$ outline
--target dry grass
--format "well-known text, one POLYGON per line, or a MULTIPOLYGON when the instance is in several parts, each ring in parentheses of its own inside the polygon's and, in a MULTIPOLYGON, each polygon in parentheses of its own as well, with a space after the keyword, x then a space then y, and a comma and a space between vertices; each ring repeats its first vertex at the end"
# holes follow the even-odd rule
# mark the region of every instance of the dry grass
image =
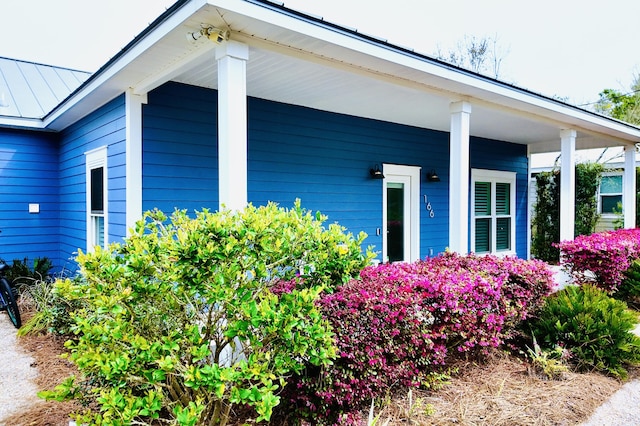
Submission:
MULTIPOLYGON (((498 353, 482 364, 464 363, 459 366, 459 371, 448 385, 439 390, 431 392, 416 390, 399 394, 381 409, 376 409, 376 414, 380 414, 378 425, 474 425, 577 425, 588 418, 592 412, 623 385, 618 380, 595 373, 566 373, 564 380, 548 381, 530 374, 528 365, 515 357, 498 353)), ((59 356, 64 350, 62 340, 51 336, 31 335, 19 339, 24 349, 33 356, 40 374, 36 384, 39 389, 52 389, 65 378, 76 372, 73 365, 59 356)), ((24 426, 49 426, 68 425, 68 413, 82 408, 72 403, 40 402, 29 410, 7 421, 7 425, 24 426)), ((631 377, 638 377, 638 373, 632 370, 631 377)))

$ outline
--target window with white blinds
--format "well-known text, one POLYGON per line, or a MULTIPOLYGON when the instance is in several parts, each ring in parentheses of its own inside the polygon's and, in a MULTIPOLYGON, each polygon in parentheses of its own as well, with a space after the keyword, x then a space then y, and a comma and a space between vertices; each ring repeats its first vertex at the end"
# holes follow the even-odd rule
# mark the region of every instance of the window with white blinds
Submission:
POLYGON ((472 174, 472 207, 473 215, 471 223, 471 237, 472 251, 476 253, 488 253, 515 254, 515 173, 473 169, 472 174))
POLYGON ((107 244, 108 226, 107 214, 108 210, 107 205, 107 147, 101 147, 85 153, 86 181, 87 239, 87 251, 93 251, 95 246, 106 248, 107 244))

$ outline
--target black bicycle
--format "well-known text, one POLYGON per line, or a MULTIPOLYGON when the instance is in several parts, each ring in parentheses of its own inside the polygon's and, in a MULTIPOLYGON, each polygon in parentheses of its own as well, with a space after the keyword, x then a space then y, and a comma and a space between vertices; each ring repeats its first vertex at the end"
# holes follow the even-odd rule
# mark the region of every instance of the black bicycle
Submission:
POLYGON ((5 276, 5 271, 11 268, 8 264, 0 263, 0 310, 6 310, 7 313, 11 321, 17 329, 21 327, 21 320, 19 308, 16 302, 16 295, 5 276))

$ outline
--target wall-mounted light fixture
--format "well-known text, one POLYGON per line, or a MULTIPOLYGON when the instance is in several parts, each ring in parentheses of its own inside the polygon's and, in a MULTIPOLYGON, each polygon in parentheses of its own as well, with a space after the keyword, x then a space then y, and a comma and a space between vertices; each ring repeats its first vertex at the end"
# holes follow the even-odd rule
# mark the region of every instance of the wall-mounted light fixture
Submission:
POLYGON ((204 36, 206 37, 215 43, 219 44, 224 41, 229 40, 230 34, 230 30, 220 29, 215 27, 207 24, 201 24, 202 28, 198 31, 192 32, 188 32, 186 35, 187 40, 191 42, 195 42, 204 36))
POLYGON ((385 177, 380 169, 379 165, 377 164, 376 163, 375 167, 370 169, 370 174, 373 179, 384 179, 385 177))
POLYGON ((439 182, 440 180, 440 179, 435 170, 433 168, 431 171, 427 172, 426 177, 427 181, 430 182, 439 182))

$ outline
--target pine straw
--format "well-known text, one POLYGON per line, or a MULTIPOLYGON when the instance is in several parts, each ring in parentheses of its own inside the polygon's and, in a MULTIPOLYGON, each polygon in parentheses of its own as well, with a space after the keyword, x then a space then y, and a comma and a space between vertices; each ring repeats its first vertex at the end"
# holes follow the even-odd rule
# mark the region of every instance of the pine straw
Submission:
MULTIPOLYGON (((19 337, 18 342, 25 352, 34 358, 33 366, 37 368, 39 375, 33 382, 39 390, 52 390, 65 379, 73 374, 77 374, 77 370, 71 362, 59 356, 66 351, 64 347, 64 339, 53 335, 37 334, 32 334, 25 336, 19 337)), ((6 419, 6 425, 25 426, 65 426, 69 424, 69 413, 81 410, 80 404, 73 402, 61 402, 40 400, 29 409, 16 414, 6 419)), ((25 322, 31 315, 27 310, 20 313, 25 322)))
POLYGON ((596 373, 565 373, 564 380, 546 380, 533 374, 526 363, 510 355, 496 354, 481 365, 471 363, 463 365, 449 384, 434 392, 412 391, 412 410, 407 395, 394 399, 381 413, 381 424, 390 419, 389 425, 466 425, 470 426, 489 425, 529 425, 533 426, 554 425, 577 425, 587 420, 594 411, 623 385, 619 380, 596 373), (431 414, 424 412, 429 403, 435 412, 431 414))
MULTIPOLYGON (((412 390, 410 405, 408 392, 403 392, 395 397, 381 409, 374 410, 380 417, 377 426, 412 425, 464 425, 471 426, 490 425, 494 426, 505 425, 513 426, 522 425, 540 426, 553 425, 576 425, 588 419, 595 409, 603 403, 623 385, 619 380, 596 373, 566 373, 564 380, 549 381, 531 374, 527 364, 515 357, 501 353, 496 353, 481 364, 468 362, 458 365, 459 371, 448 384, 436 391, 412 390)), ((19 343, 35 360, 35 366, 40 373, 35 384, 41 390, 52 389, 67 377, 78 372, 72 364, 58 355, 64 352, 63 339, 48 335, 29 335, 20 338, 19 343)), ((7 425, 24 426, 53 426, 68 425, 69 413, 83 410, 78 404, 40 401, 25 412, 7 419, 7 425)), ((636 370, 631 370, 631 379, 640 376, 636 370)))

